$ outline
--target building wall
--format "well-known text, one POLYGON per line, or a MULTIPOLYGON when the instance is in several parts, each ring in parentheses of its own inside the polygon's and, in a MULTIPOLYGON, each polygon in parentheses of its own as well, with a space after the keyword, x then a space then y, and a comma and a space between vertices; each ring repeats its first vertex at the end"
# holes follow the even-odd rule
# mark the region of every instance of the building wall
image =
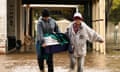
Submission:
MULTIPOLYGON (((13 37, 17 40, 23 40, 22 37, 24 34, 23 35, 21 30, 23 29, 23 28, 21 24, 22 24, 22 20, 21 15, 22 14, 21 10, 22 12, 21 7, 21 3, 22 5, 21 0, 1 0, 0 3, 1 7, 0 5, 0 53, 7 53, 11 50, 16 48, 15 47, 10 49, 8 46, 13 44, 13 42, 9 41, 8 41, 10 37, 13 37)), ((14 46, 16 43, 16 41, 14 41, 14 46)))
POLYGON ((10 36, 17 36, 15 34, 16 32, 15 27, 17 23, 17 13, 16 8, 17 10, 16 0, 7 0, 7 35, 10 36))
POLYGON ((96 20, 94 21, 93 22, 93 29, 100 34, 103 38, 104 39, 104 43, 100 44, 101 43, 94 43, 93 45, 93 49, 96 51, 101 52, 99 53, 104 53, 105 55, 106 49, 105 43, 106 45, 105 36, 105 31, 106 33, 105 28, 105 0, 93 0, 93 15, 92 13, 93 17, 93 20, 96 20))
POLYGON ((17 33, 17 23, 18 19, 17 21, 18 18, 17 18, 19 14, 17 14, 17 9, 18 9, 17 5, 17 1, 15 0, 7 0, 7 44, 8 44, 6 48, 6 52, 8 53, 15 50, 16 48, 14 47, 16 47, 17 33))
POLYGON ((7 4, 7 0, 0 0, 0 53, 5 53, 6 49, 5 51, 6 46, 7 34, 7 8, 6 10, 7 6, 6 8, 7 4))

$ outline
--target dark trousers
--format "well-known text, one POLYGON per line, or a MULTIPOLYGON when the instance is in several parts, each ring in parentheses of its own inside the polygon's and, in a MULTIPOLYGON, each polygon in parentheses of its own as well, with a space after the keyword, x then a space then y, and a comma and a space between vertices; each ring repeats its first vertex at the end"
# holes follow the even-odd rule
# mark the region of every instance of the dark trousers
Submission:
MULTIPOLYGON (((43 57, 45 53, 44 48, 42 48, 41 51, 40 55, 38 55, 38 64, 41 71, 44 71, 44 59, 46 58, 43 57)), ((46 61, 48 68, 48 72, 54 72, 53 65, 53 54, 48 54, 48 59, 47 57, 46 61)))

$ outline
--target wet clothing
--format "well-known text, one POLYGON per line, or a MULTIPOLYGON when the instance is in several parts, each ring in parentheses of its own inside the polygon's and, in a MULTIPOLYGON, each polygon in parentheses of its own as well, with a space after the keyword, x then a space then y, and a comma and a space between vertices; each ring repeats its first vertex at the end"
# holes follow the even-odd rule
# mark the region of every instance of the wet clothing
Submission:
POLYGON ((86 42, 87 40, 91 42, 96 41, 102 41, 103 40, 101 36, 94 31, 94 30, 89 27, 83 22, 82 21, 80 25, 79 26, 79 28, 77 24, 76 26, 74 21, 69 28, 69 36, 71 43, 71 44, 73 48, 73 54, 70 54, 70 59, 71 63, 70 66, 71 69, 74 69, 75 63, 77 64, 77 72, 83 72, 84 62, 84 61, 86 54, 87 51, 86 46, 86 42))
POLYGON ((44 69, 44 59, 48 60, 47 61, 48 68, 48 72, 53 72, 54 68, 53 70, 53 55, 51 54, 46 54, 43 47, 40 46, 45 42, 44 39, 44 34, 48 33, 59 32, 58 26, 57 25, 54 19, 50 18, 49 17, 48 21, 43 20, 42 17, 41 17, 38 22, 37 27, 37 32, 36 45, 37 55, 39 67, 42 72, 44 69))
POLYGON ((75 66, 76 63, 77 65, 77 72, 83 72, 85 59, 85 56, 77 57, 76 57, 72 54, 70 54, 70 63, 71 61, 70 65, 70 69, 73 70, 74 70, 75 66))
MULTIPOLYGON (((41 48, 41 54, 39 55, 42 55, 38 57, 38 64, 41 71, 43 71, 45 68, 44 63, 44 59, 46 58, 43 57, 45 53, 44 52, 44 48, 41 48)), ((54 71, 53 68, 54 70, 53 65, 54 65, 53 62, 53 55, 52 54, 48 54, 47 57, 46 62, 48 66, 48 72, 54 72, 54 71)), ((47 46, 46 48, 48 48, 47 46)))
POLYGON ((73 23, 74 25, 74 21, 69 28, 69 37, 74 50, 74 56, 77 57, 82 56, 80 55, 85 56, 86 54, 86 42, 87 40, 91 42, 96 41, 103 40, 101 36, 94 31, 94 30, 89 27, 83 22, 81 22, 81 26, 80 24, 78 31, 75 33, 74 27, 73 23))
POLYGON ((44 41, 43 35, 47 33, 60 32, 58 28, 58 26, 55 21, 54 19, 50 18, 49 17, 48 21, 46 21, 41 18, 42 19, 39 19, 37 26, 37 41, 39 41, 41 45, 45 42, 44 41))

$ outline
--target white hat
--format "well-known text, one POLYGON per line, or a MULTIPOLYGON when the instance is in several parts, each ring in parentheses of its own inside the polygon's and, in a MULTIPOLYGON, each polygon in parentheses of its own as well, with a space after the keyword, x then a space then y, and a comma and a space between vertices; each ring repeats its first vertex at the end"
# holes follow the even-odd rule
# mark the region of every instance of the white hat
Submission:
POLYGON ((79 18, 79 19, 83 20, 82 14, 78 12, 76 12, 73 17, 75 20, 75 18, 79 18))

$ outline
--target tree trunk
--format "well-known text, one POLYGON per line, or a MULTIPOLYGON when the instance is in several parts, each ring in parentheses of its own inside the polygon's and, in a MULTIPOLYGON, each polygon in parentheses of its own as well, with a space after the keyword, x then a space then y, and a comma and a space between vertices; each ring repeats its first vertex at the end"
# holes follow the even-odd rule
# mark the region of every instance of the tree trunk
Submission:
POLYGON ((106 14, 106 30, 107 32, 107 27, 109 18, 110 12, 113 2, 113 0, 106 0, 106 12, 105 10, 106 14))

